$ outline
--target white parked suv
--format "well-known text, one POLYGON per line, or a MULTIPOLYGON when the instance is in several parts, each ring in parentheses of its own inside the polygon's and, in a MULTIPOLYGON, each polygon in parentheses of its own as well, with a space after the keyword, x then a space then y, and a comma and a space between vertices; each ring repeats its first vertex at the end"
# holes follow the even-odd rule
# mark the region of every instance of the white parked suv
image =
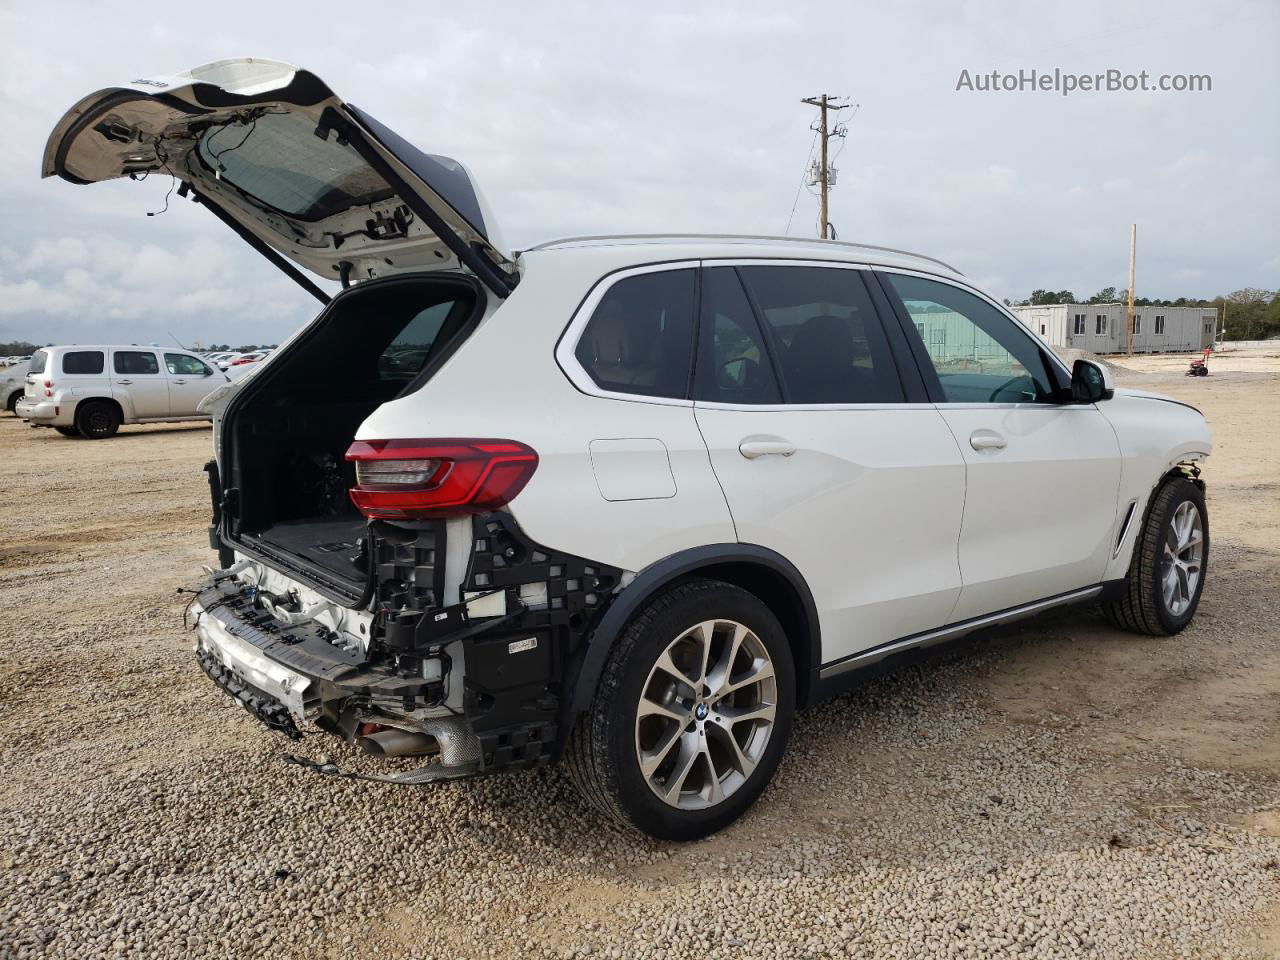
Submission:
MULTIPOLYGON (((1205 580, 1209 528, 1198 464, 1212 449, 1204 418, 1191 406, 1110 385, 1105 368, 1082 360, 1069 371, 996 300, 933 258, 847 243, 711 236, 581 238, 510 252, 464 167, 420 151, 304 71, 272 61, 238 60, 100 91, 77 104, 51 134, 44 171, 80 184, 161 170, 324 303, 320 313, 252 376, 213 393, 205 407, 216 414, 211 542, 222 558, 195 601, 197 661, 218 685, 269 727, 293 739, 318 730, 382 755, 433 757, 418 768, 369 778, 420 784, 565 760, 587 797, 604 812, 661 838, 696 838, 733 822, 764 789, 785 750, 795 712, 844 688, 853 678, 974 630, 1067 603, 1098 600, 1116 625, 1152 635, 1177 634, 1193 617, 1205 580), (330 300, 302 271, 342 279, 347 287, 330 300)), ((295 759, 332 775, 357 775, 295 759)))
POLYGON ((23 396, 15 403, 14 412, 35 426, 52 427, 64 435, 98 439, 113 436, 122 424, 209 420, 209 414, 198 409, 201 401, 216 388, 230 382, 228 377, 188 351, 161 347, 76 345, 45 347, 34 354, 26 372, 23 396))

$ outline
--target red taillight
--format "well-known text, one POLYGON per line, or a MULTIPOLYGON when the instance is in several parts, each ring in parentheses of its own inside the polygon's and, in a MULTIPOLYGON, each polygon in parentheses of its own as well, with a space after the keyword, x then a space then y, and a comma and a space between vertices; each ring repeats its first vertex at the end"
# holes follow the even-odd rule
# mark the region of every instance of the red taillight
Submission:
POLYGON ((245 357, 243 358, 239 358, 232 361, 231 365, 240 365, 255 362, 256 358, 251 358, 245 357))
POLYGON ((46 397, 53 397, 52 387, 53 389, 53 382, 47 378, 43 383, 44 383, 46 397))
POLYGON ((357 481, 350 491, 351 500, 363 514, 373 519, 417 519, 467 514, 496 509, 508 503, 525 487, 538 465, 538 453, 523 443, 497 439, 407 439, 356 441, 348 448, 346 459, 355 463, 357 481))

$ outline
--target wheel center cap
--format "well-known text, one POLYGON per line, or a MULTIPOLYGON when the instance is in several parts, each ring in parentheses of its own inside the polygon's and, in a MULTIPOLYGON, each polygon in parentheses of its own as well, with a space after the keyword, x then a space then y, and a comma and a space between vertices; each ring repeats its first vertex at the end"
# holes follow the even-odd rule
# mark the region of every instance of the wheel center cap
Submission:
POLYGON ((706 703, 699 703, 696 707, 694 713, 695 718, 700 721, 705 720, 709 711, 706 703))

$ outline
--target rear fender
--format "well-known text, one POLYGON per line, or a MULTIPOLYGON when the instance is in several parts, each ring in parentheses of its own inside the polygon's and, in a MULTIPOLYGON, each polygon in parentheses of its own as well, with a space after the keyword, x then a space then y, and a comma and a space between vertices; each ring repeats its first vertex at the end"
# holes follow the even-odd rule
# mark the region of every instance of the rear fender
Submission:
POLYGON ((572 692, 562 700, 562 709, 567 711, 560 728, 567 732, 576 716, 590 706, 606 662, 618 638, 631 620, 653 598, 676 581, 701 576, 713 579, 733 579, 733 575, 724 576, 726 570, 756 569, 787 585, 798 616, 790 617, 778 609, 778 597, 761 597, 785 624, 790 618, 798 621, 788 635, 796 661, 798 686, 797 703, 803 706, 811 702, 817 691, 818 669, 822 660, 818 614, 811 592, 799 571, 781 555, 764 547, 749 544, 725 543, 692 548, 665 558, 642 571, 615 596, 598 621, 577 663, 570 666, 566 687, 572 692))

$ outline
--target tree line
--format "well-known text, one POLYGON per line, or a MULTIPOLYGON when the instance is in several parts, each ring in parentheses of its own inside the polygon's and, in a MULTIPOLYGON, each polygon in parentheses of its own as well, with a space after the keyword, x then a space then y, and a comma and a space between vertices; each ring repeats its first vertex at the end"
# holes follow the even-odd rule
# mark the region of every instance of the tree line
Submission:
MULTIPOLYGON (((1280 336, 1280 292, 1249 287, 1209 299, 1186 298, 1168 299, 1135 297, 1134 307, 1166 306, 1171 307, 1217 307, 1221 323, 1224 317, 1228 340, 1267 339, 1280 336)), ((1019 301, 1006 301, 1006 305, 1030 305, 1128 303, 1128 290, 1106 287, 1086 299, 1078 299, 1071 290, 1051 291, 1041 289, 1033 290, 1029 298, 1019 301)))

